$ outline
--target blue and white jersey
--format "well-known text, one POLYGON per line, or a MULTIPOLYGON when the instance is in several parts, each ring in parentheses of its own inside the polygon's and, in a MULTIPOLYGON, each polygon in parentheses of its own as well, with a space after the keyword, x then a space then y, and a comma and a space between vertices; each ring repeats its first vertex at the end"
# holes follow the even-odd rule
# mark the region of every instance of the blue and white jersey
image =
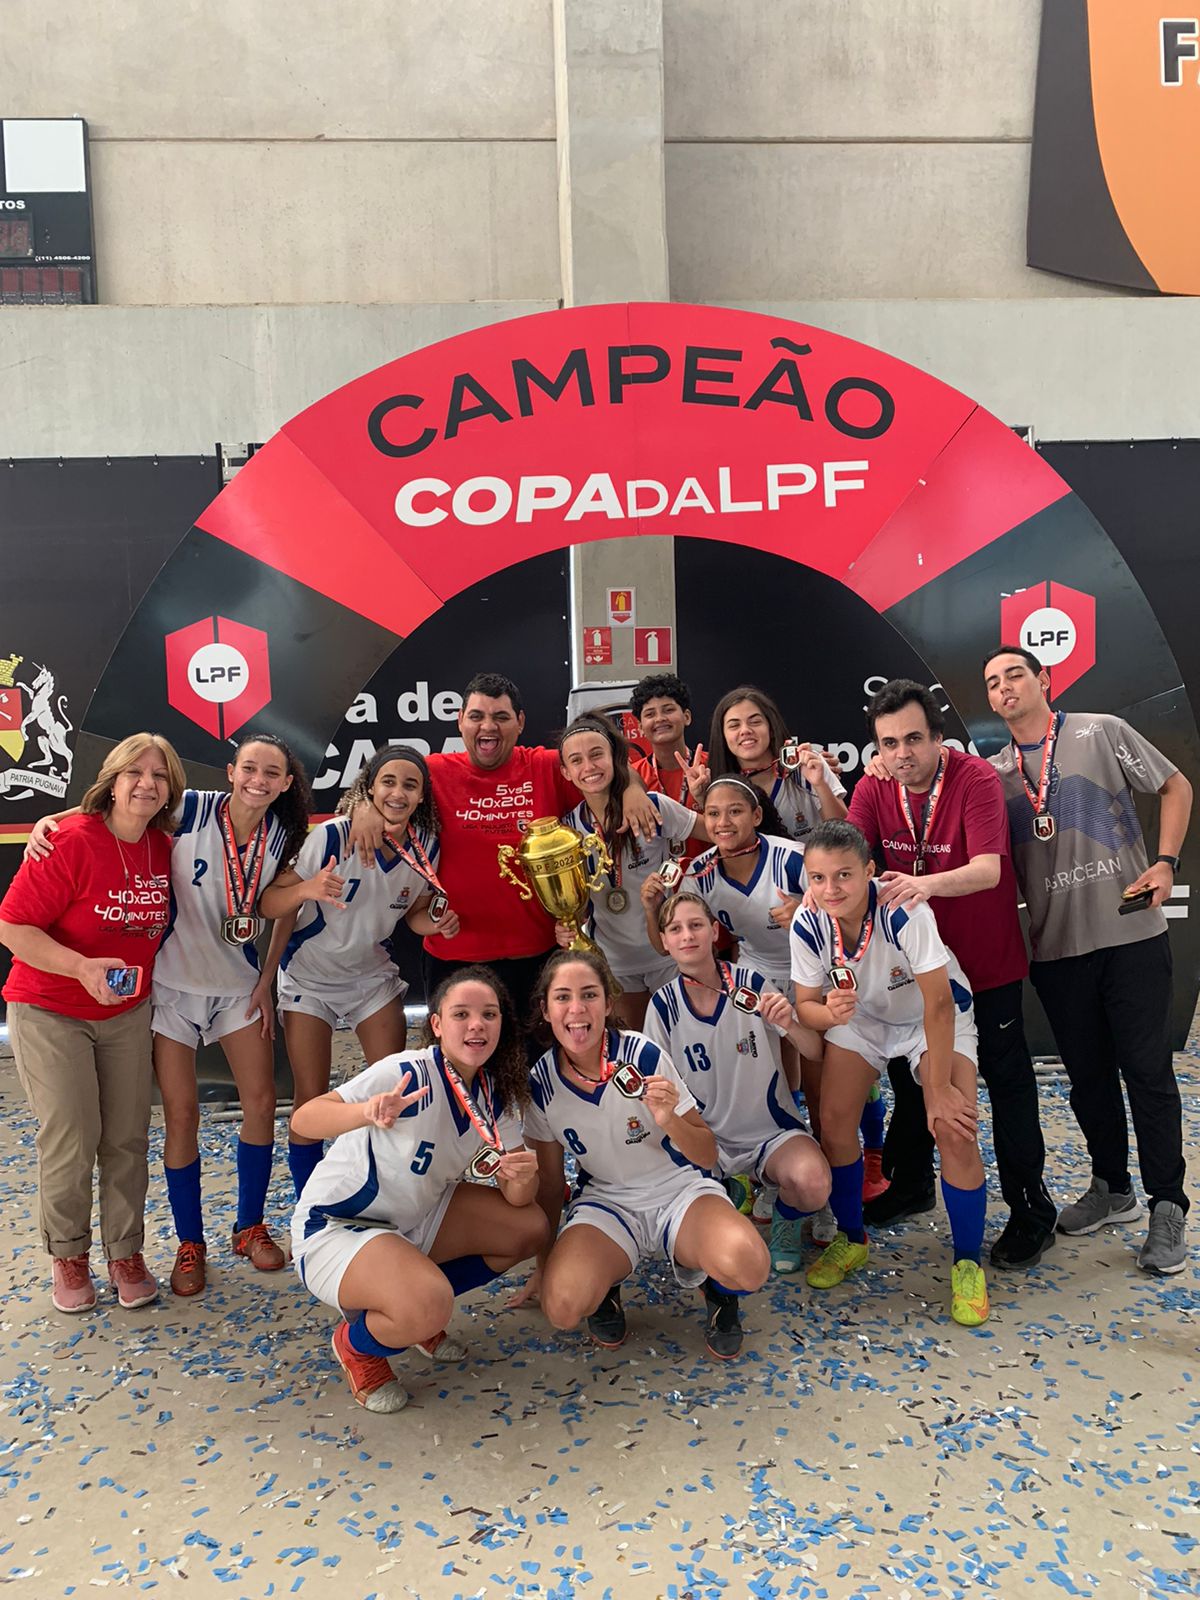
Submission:
MULTIPOLYGON (((818 798, 811 784, 798 772, 781 772, 773 781, 769 794, 784 825, 795 838, 801 839, 823 820, 818 798)), ((835 797, 844 798, 846 791, 844 785, 822 759, 825 779, 835 797)))
MULTIPOLYGON (((298 1260, 311 1240, 327 1227, 385 1226, 409 1233, 430 1215, 448 1188, 460 1181, 484 1142, 457 1099, 443 1072, 441 1050, 437 1047, 388 1055, 336 1089, 336 1094, 347 1103, 361 1103, 396 1087, 409 1074, 408 1092, 427 1086, 429 1093, 406 1108, 389 1129, 369 1125, 337 1136, 307 1181, 292 1220, 293 1253, 298 1260)), ((500 1113, 498 1127, 505 1149, 516 1148, 523 1142, 517 1118, 500 1113)), ((477 1081, 472 1087, 482 1121, 487 1121, 477 1081)))
MULTIPOLYGON (((869 886, 868 916, 874 913, 873 934, 862 958, 853 967, 857 981, 857 1006, 854 1013, 890 1026, 910 1027, 923 1024, 925 1003, 915 977, 946 967, 957 1012, 970 1013, 973 1003, 969 982, 955 956, 942 941, 932 909, 923 904, 909 910, 879 904, 874 881, 869 886)), ((832 987, 828 972, 836 960, 832 919, 824 912, 800 910, 791 928, 792 977, 795 984, 827 992, 832 987)))
MULTIPOLYGON (((694 1009, 693 1000, 698 991, 680 975, 651 996, 644 1025, 645 1036, 669 1053, 697 1103, 700 1113, 715 1135, 722 1152, 748 1150, 786 1130, 805 1130, 782 1070, 779 1030, 756 1015, 737 1010, 727 992, 719 995, 713 1015, 705 1017, 694 1009)), ((760 995, 775 988, 756 969, 740 963, 731 969, 732 987, 748 986, 760 995)))
POLYGON ((769 914, 781 904, 780 896, 802 896, 807 888, 801 843, 769 835, 760 835, 757 859, 746 885, 727 875, 715 846, 696 859, 682 887, 699 892, 721 924, 739 940, 738 960, 766 974, 783 989, 787 985, 790 964, 787 926, 777 927, 769 914))
MULTIPOLYGON (((174 990, 214 997, 250 995, 261 975, 255 944, 231 945, 222 938, 221 925, 229 914, 226 889, 224 843, 217 819, 218 803, 229 798, 220 792, 185 790, 175 830, 171 859, 171 916, 154 966, 154 981, 174 990)), ((279 868, 288 832, 274 815, 268 814, 266 848, 258 891, 269 885, 279 868)))
MULTIPOLYGON (((585 1189, 591 1203, 608 1192, 632 1210, 664 1203, 677 1192, 681 1180, 693 1177, 698 1170, 661 1131, 643 1102, 624 1097, 607 1081, 590 1092, 566 1080, 559 1069, 557 1045, 541 1057, 531 1071, 531 1104, 525 1115, 526 1140, 558 1144, 576 1157, 580 1189, 585 1189)), ((608 1047, 613 1064, 631 1062, 644 1077, 668 1077, 680 1087, 676 1113, 682 1117, 697 1104, 669 1057, 641 1033, 609 1030, 608 1047)))
MULTIPOLYGON (((347 858, 350 817, 337 817, 311 831, 296 860, 296 870, 303 879, 312 878, 333 857, 345 882, 343 910, 332 904, 308 901, 302 906, 280 965, 298 989, 336 988, 340 992, 356 980, 387 972, 392 963, 382 943, 419 900, 433 891, 426 879, 391 850, 376 850, 374 867, 363 867, 357 852, 347 858)), ((437 868, 438 838, 418 828, 416 836, 431 866, 437 868)), ((407 843, 408 854, 421 862, 407 843)))
MULTIPOLYGON (((650 793, 646 796, 659 814, 659 832, 653 840, 634 840, 630 849, 623 836, 609 842, 610 852, 620 848, 620 885, 628 897, 626 909, 618 914, 606 905, 607 891, 616 881, 615 870, 592 895, 591 914, 593 935, 615 973, 635 971, 661 959, 650 943, 639 893, 647 878, 673 856, 681 856, 696 819, 696 814, 664 794, 650 793)), ((561 820, 584 835, 594 831, 595 821, 585 801, 561 820)), ((594 874, 597 864, 594 850, 586 858, 587 873, 594 874)))

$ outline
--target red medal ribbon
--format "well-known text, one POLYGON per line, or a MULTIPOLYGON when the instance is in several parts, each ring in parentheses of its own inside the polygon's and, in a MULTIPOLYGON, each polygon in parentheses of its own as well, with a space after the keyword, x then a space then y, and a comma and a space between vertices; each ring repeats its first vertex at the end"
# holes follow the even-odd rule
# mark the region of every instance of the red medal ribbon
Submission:
POLYGON ((598 1079, 590 1079, 584 1074, 568 1059, 568 1063, 579 1078, 585 1082, 602 1084, 607 1082, 615 1070, 615 1066, 609 1058, 609 1031, 606 1026, 603 1031, 602 1038, 600 1065, 600 1073, 598 1079))
POLYGON ((850 964, 858 964, 865 955, 873 934, 875 907, 872 898, 869 902, 867 913, 864 919, 857 947, 848 957, 845 951, 840 925, 835 917, 830 916, 834 953, 834 966, 844 966, 850 964))
POLYGON ((385 838, 403 862, 437 892, 445 895, 445 890, 441 884, 411 824, 408 824, 406 836, 411 843, 414 855, 410 855, 406 849, 385 832, 385 838))
POLYGON ((1017 770, 1036 818, 1047 811, 1050 779, 1052 774, 1054 749, 1056 745, 1058 726, 1058 713, 1051 711, 1046 734, 1043 741, 1043 757, 1037 792, 1031 787, 1025 772, 1021 750, 1015 739, 1012 743, 1017 770))
POLYGON ((732 995, 734 987, 732 979, 732 972, 729 963, 716 959, 715 964, 720 982, 719 987, 709 984, 705 981, 688 975, 683 975, 685 983, 704 988, 716 993, 723 994, 727 997, 732 995))
POLYGON ((899 785, 899 793, 901 809, 915 846, 918 865, 915 871, 923 873, 926 851, 926 841, 930 839, 935 815, 948 763, 948 755, 943 751, 934 781, 930 787, 928 804, 921 836, 918 835, 914 817, 908 797, 908 792, 903 784, 899 785))
POLYGON ((217 820, 223 846, 228 917, 253 915, 266 854, 268 823, 265 815, 248 843, 246 861, 244 866, 229 816, 230 800, 226 795, 217 804, 217 820))
POLYGON ((498 1151, 503 1147, 498 1131, 489 1082, 486 1073, 481 1070, 477 1079, 484 1102, 488 1121, 485 1125, 476 1108, 473 1098, 460 1075, 440 1048, 437 1053, 444 1074, 461 1108, 486 1145, 498 1151))

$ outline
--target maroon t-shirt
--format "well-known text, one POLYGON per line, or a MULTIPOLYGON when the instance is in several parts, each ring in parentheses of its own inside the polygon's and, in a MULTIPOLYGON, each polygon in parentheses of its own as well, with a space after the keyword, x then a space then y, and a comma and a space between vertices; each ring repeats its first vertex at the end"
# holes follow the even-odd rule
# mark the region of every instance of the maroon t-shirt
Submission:
POLYGON ((171 839, 162 829, 151 825, 138 842, 119 844, 99 813, 65 817, 54 836, 54 852, 44 860, 23 862, 0 904, 0 919, 10 924, 39 927, 58 943, 86 957, 100 957, 144 970, 140 996, 104 1007, 75 978, 50 974, 15 958, 3 993, 5 1001, 31 1004, 69 1017, 97 1021, 116 1016, 140 1003, 148 995, 153 964, 168 919, 171 839))
POLYGON ((476 767, 465 752, 435 753, 428 758, 433 795, 441 818, 440 847, 437 874, 462 927, 451 940, 441 936, 426 938, 425 949, 442 960, 486 961, 538 955, 555 947, 554 924, 535 896, 524 901, 514 886, 499 875, 498 845, 520 845, 523 829, 536 818, 561 816, 579 802, 579 793, 562 775, 558 751, 517 745, 502 767, 487 770, 476 767))
MULTIPOLYGON (((1018 891, 1010 853, 1009 829, 1003 788, 993 767, 982 758, 949 748, 947 767, 932 826, 925 841, 926 872, 937 873, 967 865, 973 857, 988 854, 1000 856, 1000 880, 994 888, 955 898, 935 896, 928 900, 943 939, 958 958, 974 990, 983 991, 1026 977, 1028 962, 1018 914, 1018 891)), ((887 869, 911 874, 918 851, 901 808, 898 784, 864 775, 855 786, 847 818, 863 832, 872 848, 882 847, 887 869)), ((922 796, 911 796, 909 805, 920 832, 922 796)))

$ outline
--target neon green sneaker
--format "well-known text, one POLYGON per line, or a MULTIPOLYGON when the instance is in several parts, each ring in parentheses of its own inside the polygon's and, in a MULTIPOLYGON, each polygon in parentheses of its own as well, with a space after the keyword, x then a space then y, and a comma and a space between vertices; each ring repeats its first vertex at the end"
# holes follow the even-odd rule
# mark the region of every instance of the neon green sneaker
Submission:
POLYGON ((977 1327, 987 1320, 990 1308, 985 1275, 980 1263, 964 1259, 954 1263, 952 1271, 952 1303, 951 1312, 953 1320, 966 1327, 977 1327))
POLYGON ((842 1282, 847 1275, 865 1265, 869 1256, 869 1248, 866 1242, 850 1242, 844 1232, 839 1231, 831 1242, 806 1274, 807 1283, 813 1287, 823 1289, 831 1288, 842 1282))
POLYGON ((751 1215, 754 1203, 754 1190, 750 1179, 746 1174, 738 1173, 724 1179, 724 1187, 731 1202, 742 1215, 751 1215))

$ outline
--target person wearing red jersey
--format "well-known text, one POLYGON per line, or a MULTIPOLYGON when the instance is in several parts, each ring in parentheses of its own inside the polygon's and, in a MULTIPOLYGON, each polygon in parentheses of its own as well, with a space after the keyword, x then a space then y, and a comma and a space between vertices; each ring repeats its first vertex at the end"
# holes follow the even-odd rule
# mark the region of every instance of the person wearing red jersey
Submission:
MULTIPOLYGON (((1022 987, 1028 964, 1018 916, 1018 899, 1003 788, 988 761, 945 746, 943 715, 928 690, 910 679, 886 683, 868 705, 868 723, 880 750, 873 767, 854 789, 848 816, 875 849, 882 849, 886 870, 880 878, 880 899, 886 904, 931 905, 941 937, 960 962, 973 989, 980 1069, 990 1096, 997 1167, 1011 1218, 989 1253, 994 1266, 1013 1269, 1032 1266, 1053 1243, 1057 1212, 1044 1181, 1045 1147, 1039 1119, 1037 1086, 1022 1020, 1022 987)), ((932 1140, 927 1132, 920 1095, 913 1095, 910 1072, 893 1074, 896 1101, 886 1151, 894 1157, 891 1188, 867 1204, 868 1219, 878 1226, 933 1206, 932 1140)))
MULTIPOLYGON (((481 672, 467 684, 457 722, 466 751, 434 754, 427 758, 434 801, 441 820, 438 876, 458 923, 453 935, 432 934, 424 940, 427 995, 457 968, 484 962, 493 968, 511 993, 523 1022, 542 963, 556 945, 553 922, 534 895, 526 902, 498 873, 498 846, 519 844, 524 828, 536 818, 564 816, 578 801, 577 791, 563 775, 558 750, 518 744, 526 722, 519 690, 506 676, 481 672)), ((369 867, 382 835, 382 822, 369 804, 355 807, 350 843, 369 867)), ((658 820, 641 781, 635 781, 625 797, 624 820, 642 839, 656 836, 658 820)))
POLYGON ((0 941, 15 957, 3 992, 18 1075, 38 1124, 36 1140, 40 1231, 53 1268, 52 1302, 60 1312, 83 1313, 97 1304, 89 1263, 94 1168, 98 1165, 101 1234, 111 1280, 124 1309, 150 1304, 158 1294, 142 1256, 152 1078, 149 992, 153 963, 168 921, 172 819, 186 782, 174 748, 157 735, 142 732, 115 744, 75 813, 60 823, 56 850, 45 860, 24 860, 0 905, 0 941))
MULTIPOLYGON (((650 747, 651 755, 641 756, 631 747, 630 765, 650 793, 661 793, 698 813, 699 807, 688 786, 687 774, 693 760, 686 743, 686 731, 692 721, 690 690, 686 684, 675 674, 653 674, 645 677, 635 685, 630 698, 631 711, 638 722, 642 737, 650 747)), ((692 861, 708 847, 706 837, 687 840, 683 860, 692 861)), ((700 745, 695 752, 695 760, 703 764, 708 757, 700 745)))

